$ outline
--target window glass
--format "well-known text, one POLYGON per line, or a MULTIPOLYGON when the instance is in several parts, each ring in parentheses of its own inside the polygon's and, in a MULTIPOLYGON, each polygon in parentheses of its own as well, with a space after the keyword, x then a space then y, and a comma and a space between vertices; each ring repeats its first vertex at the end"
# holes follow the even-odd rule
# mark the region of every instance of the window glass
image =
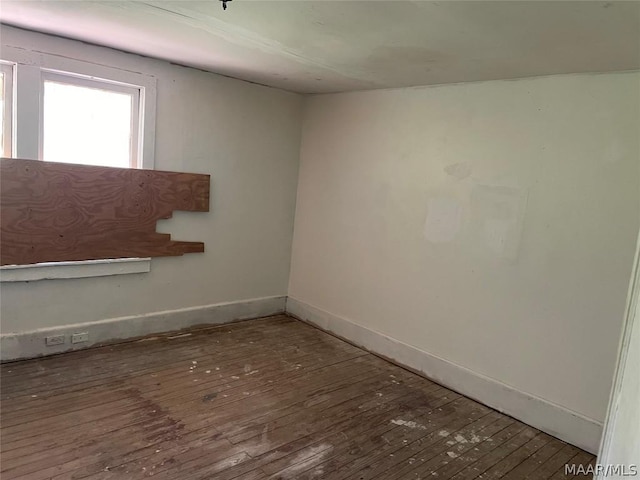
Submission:
POLYGON ((125 168, 135 166, 136 162, 134 146, 132 115, 133 98, 130 94, 109 90, 45 80, 43 102, 43 140, 42 159, 47 161, 108 166, 125 168))

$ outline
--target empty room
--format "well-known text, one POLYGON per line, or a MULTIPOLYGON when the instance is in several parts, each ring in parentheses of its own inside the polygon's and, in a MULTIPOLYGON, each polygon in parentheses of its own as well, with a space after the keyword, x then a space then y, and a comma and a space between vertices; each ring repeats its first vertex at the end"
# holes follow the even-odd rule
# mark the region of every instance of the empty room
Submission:
POLYGON ((0 479, 15 480, 211 479, 448 480, 640 479, 640 35, 640 1, 2 0, 0 10, 0 479))

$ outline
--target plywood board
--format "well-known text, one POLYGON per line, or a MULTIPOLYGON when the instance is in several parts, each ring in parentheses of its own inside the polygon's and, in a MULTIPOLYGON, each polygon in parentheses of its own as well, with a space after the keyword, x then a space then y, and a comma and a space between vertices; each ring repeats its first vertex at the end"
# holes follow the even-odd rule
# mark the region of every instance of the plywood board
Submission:
POLYGON ((204 243, 198 242, 173 241, 170 234, 156 233, 156 220, 171 218, 173 210, 209 212, 210 175, 198 174, 115 168, 2 158, 0 162, 0 257, 1 265, 114 258, 172 256, 204 251, 204 243))

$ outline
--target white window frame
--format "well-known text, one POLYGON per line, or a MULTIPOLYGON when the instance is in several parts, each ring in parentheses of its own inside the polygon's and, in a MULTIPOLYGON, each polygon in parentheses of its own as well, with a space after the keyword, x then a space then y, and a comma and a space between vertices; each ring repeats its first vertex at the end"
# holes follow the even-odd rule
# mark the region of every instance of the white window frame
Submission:
MULTIPOLYGON (((43 130, 42 120, 44 79, 63 75, 65 83, 78 82, 99 83, 103 86, 138 89, 138 116, 133 115, 138 133, 137 152, 142 152, 142 158, 138 155, 137 168, 154 169, 156 113, 156 80, 154 76, 66 57, 62 55, 3 45, 1 53, 2 63, 12 65, 12 128, 11 157, 42 160, 43 130)), ((57 262, 28 265, 10 265, 0 267, 0 281, 5 282, 21 282, 38 280, 65 279, 149 272, 151 258, 125 258, 68 262, 57 262)))
POLYGON ((150 271, 150 258, 121 258, 117 259, 109 259, 61 262, 50 262, 26 265, 9 265, 0 267, 0 283, 37 281, 42 280, 65 279, 96 277, 126 274, 145 273, 150 271))
POLYGON ((4 116, 3 131, 4 150, 1 152, 4 157, 10 157, 14 154, 12 149, 13 141, 13 98, 14 66, 12 63, 0 61, 0 70, 4 75, 4 112, 0 112, 4 116))
POLYGON ((140 120, 135 122, 138 133, 137 151, 142 151, 142 159, 138 161, 136 168, 153 169, 155 149, 156 80, 154 76, 70 58, 64 56, 10 46, 3 46, 1 54, 3 60, 14 64, 13 156, 17 158, 42 159, 42 119, 44 78, 58 77, 65 83, 80 82, 95 85, 102 89, 129 88, 137 89, 139 93, 138 110, 140 120))
POLYGON ((143 164, 141 152, 144 152, 143 142, 144 132, 140 111, 143 107, 144 89, 140 87, 102 79, 97 79, 66 72, 60 72, 43 69, 41 73, 40 92, 39 141, 39 159, 44 159, 44 90, 45 82, 49 81, 61 84, 127 94, 131 96, 131 123, 130 127, 131 139, 129 151, 130 157, 130 168, 143 168, 143 164))

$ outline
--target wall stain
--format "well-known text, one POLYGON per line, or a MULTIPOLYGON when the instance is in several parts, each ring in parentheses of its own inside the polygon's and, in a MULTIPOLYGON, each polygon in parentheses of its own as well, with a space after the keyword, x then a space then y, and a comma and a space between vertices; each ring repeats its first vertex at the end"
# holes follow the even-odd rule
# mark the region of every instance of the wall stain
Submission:
POLYGON ((449 165, 444 168, 445 173, 458 179, 461 180, 470 176, 472 172, 472 168, 470 164, 466 162, 460 162, 453 164, 449 165))

